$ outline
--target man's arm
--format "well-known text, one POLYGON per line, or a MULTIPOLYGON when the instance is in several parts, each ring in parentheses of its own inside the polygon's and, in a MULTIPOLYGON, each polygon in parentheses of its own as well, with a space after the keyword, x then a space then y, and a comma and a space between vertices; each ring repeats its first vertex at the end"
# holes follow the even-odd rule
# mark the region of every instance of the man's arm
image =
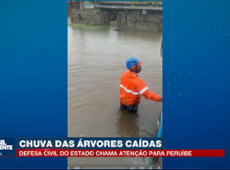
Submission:
POLYGON ((160 102, 162 102, 162 98, 158 95, 152 92, 148 89, 143 93, 140 95, 146 98, 146 99, 155 101, 160 102))
POLYGON ((139 94, 149 100, 157 101, 158 102, 162 102, 162 98, 158 95, 150 91, 143 80, 139 79, 137 86, 137 88, 139 92, 139 94))

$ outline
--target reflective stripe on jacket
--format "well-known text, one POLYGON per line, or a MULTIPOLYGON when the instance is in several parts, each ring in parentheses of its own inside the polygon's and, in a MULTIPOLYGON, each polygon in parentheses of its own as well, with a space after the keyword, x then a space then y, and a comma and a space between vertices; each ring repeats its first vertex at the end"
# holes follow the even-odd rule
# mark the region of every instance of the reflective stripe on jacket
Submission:
POLYGON ((148 99, 152 100, 157 101, 161 100, 161 97, 150 91, 143 80, 140 79, 137 74, 132 72, 128 70, 122 74, 120 84, 120 102, 126 106, 137 103, 138 105, 140 102, 140 96, 142 96, 148 99))

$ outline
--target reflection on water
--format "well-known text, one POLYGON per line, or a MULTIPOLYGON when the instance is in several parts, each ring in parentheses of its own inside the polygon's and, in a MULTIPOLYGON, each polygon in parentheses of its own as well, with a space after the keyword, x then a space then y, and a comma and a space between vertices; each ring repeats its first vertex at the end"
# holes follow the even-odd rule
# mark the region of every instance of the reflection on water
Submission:
MULTIPOLYGON (((161 34, 157 33, 138 31, 116 31, 116 26, 107 29, 99 30, 87 30, 68 28, 68 117, 68 131, 69 137, 140 137, 151 137, 156 136, 156 126, 161 110, 161 104, 142 98, 137 114, 130 114, 125 111, 120 111, 119 92, 120 77, 123 72, 127 70, 125 64, 126 60, 131 57, 137 58, 143 62, 142 67, 142 71, 139 76, 145 81, 150 90, 162 96, 162 59, 160 55, 161 38, 161 34)), ((93 164, 107 163, 108 164, 115 164, 128 163, 133 164, 144 163, 146 159, 138 158, 69 158, 69 164, 84 164, 88 163, 93 164)))
POLYGON ((131 114, 129 113, 125 110, 120 110, 118 116, 117 126, 117 130, 118 136, 123 137, 137 137, 139 136, 139 132, 138 121, 139 115, 137 114, 131 114))

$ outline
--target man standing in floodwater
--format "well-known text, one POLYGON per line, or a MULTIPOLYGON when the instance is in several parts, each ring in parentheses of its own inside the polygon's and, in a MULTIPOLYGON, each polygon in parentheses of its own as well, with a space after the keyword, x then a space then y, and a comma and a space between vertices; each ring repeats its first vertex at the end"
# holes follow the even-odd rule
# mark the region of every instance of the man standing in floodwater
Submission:
POLYGON ((141 80, 138 76, 138 74, 141 70, 141 64, 142 62, 134 58, 131 58, 127 60, 126 65, 129 70, 123 73, 121 77, 120 86, 120 95, 121 109, 127 109, 129 113, 134 113, 136 112, 138 108, 138 104, 140 103, 140 96, 142 96, 149 100, 152 100, 158 102, 162 102, 162 98, 156 94, 150 91, 143 80, 141 80))

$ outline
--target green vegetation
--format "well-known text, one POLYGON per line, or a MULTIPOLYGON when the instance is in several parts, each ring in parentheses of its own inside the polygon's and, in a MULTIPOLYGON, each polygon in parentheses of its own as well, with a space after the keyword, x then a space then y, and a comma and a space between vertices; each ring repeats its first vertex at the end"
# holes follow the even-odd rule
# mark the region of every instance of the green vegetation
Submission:
POLYGON ((162 33, 162 26, 159 32, 162 33))
MULTIPOLYGON (((90 24, 76 23, 71 23, 67 25, 74 28, 84 29, 93 30, 100 29, 109 28, 109 27, 108 25, 104 26, 101 26, 97 24, 90 24)), ((110 21, 110 26, 114 26, 118 25, 118 22, 116 21, 110 21)))
POLYGON ((75 28, 83 29, 92 30, 100 29, 109 28, 109 26, 100 26, 96 24, 89 24, 75 23, 70 23, 72 24, 68 24, 68 26, 75 28))
POLYGON ((114 26, 118 25, 118 21, 110 21, 110 26, 114 26))

